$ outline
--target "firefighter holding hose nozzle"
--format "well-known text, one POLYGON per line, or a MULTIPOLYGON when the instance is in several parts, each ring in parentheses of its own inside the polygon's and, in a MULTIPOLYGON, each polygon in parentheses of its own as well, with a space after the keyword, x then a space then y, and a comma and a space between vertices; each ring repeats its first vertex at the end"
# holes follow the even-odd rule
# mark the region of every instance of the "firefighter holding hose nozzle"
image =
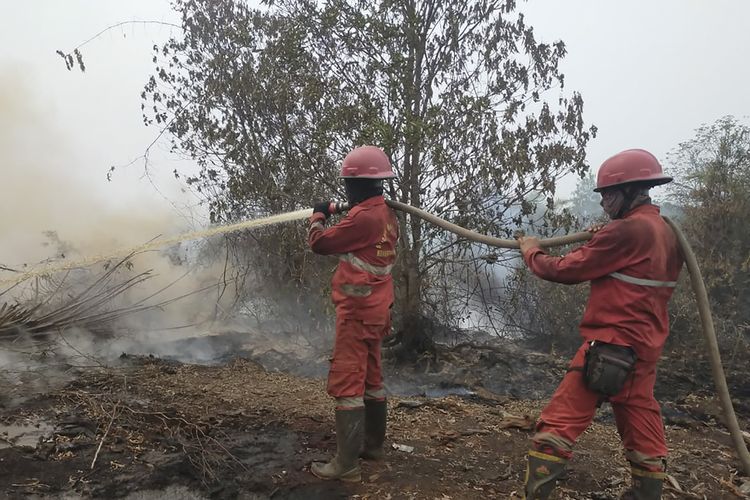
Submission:
POLYGON ((337 453, 328 463, 312 463, 311 472, 319 478, 347 481, 361 481, 359 458, 376 460, 382 458, 386 426, 387 406, 381 371, 381 342, 391 331, 390 309, 394 298, 391 270, 395 262, 398 225, 394 212, 386 205, 383 195, 383 180, 395 177, 389 159, 383 150, 374 146, 364 146, 353 149, 344 159, 340 174, 344 182, 350 209, 344 218, 336 225, 326 228, 325 224, 335 207, 330 201, 315 203, 307 241, 314 252, 323 255, 338 255, 339 263, 332 279, 332 297, 336 310, 336 329, 334 349, 328 377, 327 392, 337 401, 335 410, 337 453))
POLYGON ((601 205, 612 221, 596 232, 586 244, 561 257, 546 255, 535 237, 520 237, 519 241, 524 261, 537 276, 550 281, 569 284, 591 281, 590 296, 579 328, 584 342, 573 358, 562 381, 540 416, 528 455, 525 494, 527 499, 544 499, 549 496, 572 454, 575 441, 590 424, 598 407, 605 401, 610 401, 627 460, 631 463, 632 486, 621 498, 641 500, 660 499, 665 471, 667 450, 660 407, 653 395, 657 363, 669 331, 668 305, 683 263, 676 236, 660 215, 659 208, 651 203, 649 188, 672 181, 671 177, 664 175, 657 159, 647 151, 632 148, 607 159, 599 168, 596 190, 602 195, 601 205))

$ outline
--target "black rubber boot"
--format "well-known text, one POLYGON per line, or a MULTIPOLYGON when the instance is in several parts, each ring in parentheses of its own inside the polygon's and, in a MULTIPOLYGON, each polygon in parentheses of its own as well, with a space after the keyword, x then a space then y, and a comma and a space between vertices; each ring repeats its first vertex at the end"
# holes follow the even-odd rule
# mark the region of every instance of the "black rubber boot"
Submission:
POLYGON ((666 476, 666 472, 656 472, 650 471, 637 467, 631 467, 632 477, 632 487, 624 493, 620 498, 623 500, 660 500, 662 497, 663 481, 666 476))
POLYGON ((564 472, 568 460, 558 457, 533 450, 528 452, 527 461, 527 467, 525 485, 525 499, 530 500, 542 500, 547 499, 555 487, 556 481, 564 472))
POLYGON ((365 427, 364 447, 360 457, 366 460, 382 460, 385 455, 383 447, 386 432, 387 420, 387 401, 385 400, 365 400, 365 427))
POLYGON ((311 465, 311 472, 317 477, 327 480, 335 479, 350 482, 361 482, 361 472, 359 464, 359 455, 363 445, 364 425, 364 419, 365 411, 363 408, 335 410, 336 424, 337 453, 329 463, 316 462, 311 465))

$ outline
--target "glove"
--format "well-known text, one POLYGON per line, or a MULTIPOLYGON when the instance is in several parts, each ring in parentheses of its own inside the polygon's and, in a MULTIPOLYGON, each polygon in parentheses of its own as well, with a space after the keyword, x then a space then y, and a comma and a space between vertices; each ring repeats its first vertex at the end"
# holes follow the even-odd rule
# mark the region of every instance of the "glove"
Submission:
POLYGON ((313 213, 321 213, 325 216, 326 220, 332 215, 330 211, 330 207, 331 201, 321 201, 323 202, 318 202, 314 204, 313 209, 313 213))

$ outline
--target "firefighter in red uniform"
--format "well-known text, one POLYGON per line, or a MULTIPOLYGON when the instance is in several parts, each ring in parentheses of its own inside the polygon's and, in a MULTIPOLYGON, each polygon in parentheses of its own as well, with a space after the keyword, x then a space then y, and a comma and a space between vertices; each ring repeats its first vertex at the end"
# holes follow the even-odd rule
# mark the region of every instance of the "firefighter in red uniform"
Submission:
POLYGON ((658 160, 647 151, 635 149, 622 152, 605 161, 599 169, 596 190, 602 197, 601 205, 612 221, 596 232, 590 241, 562 257, 548 256, 534 237, 519 237, 523 260, 537 276, 547 280, 567 284, 591 281, 589 300, 580 327, 584 342, 574 357, 561 383, 540 416, 528 455, 525 494, 527 499, 543 499, 548 497, 570 458, 576 439, 590 424, 599 405, 605 401, 610 401, 627 460, 631 463, 632 485, 622 498, 643 500, 660 499, 665 471, 667 450, 659 405, 653 395, 657 363, 668 334, 669 321, 667 307, 683 263, 676 237, 660 215, 659 208, 650 203, 649 188, 670 182, 671 178, 663 174, 658 160))
POLYGON ((323 226, 330 215, 330 202, 322 202, 315 205, 308 236, 309 245, 314 252, 323 255, 338 254, 339 263, 332 280, 332 298, 336 308, 336 332, 333 356, 328 378, 327 393, 336 399, 336 425, 337 453, 329 463, 312 463, 311 472, 319 478, 358 482, 361 478, 359 458, 376 460, 382 458, 386 426, 387 406, 381 371, 381 340, 390 333, 390 309, 394 298, 391 271, 395 261, 398 226, 396 217, 383 198, 383 180, 394 177, 389 159, 381 149, 373 146, 355 148, 343 161, 340 177, 344 179, 350 210, 338 224, 327 229, 323 226))

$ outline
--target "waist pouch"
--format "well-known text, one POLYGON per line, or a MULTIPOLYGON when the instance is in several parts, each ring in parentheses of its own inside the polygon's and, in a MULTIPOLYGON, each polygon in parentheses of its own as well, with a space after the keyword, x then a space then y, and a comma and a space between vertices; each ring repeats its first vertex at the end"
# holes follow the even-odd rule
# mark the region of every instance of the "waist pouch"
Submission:
POLYGON ((593 391, 605 396, 614 396, 622 390, 627 380, 634 371, 637 357, 633 349, 629 347, 594 341, 586 352, 583 370, 583 377, 587 387, 593 391))

